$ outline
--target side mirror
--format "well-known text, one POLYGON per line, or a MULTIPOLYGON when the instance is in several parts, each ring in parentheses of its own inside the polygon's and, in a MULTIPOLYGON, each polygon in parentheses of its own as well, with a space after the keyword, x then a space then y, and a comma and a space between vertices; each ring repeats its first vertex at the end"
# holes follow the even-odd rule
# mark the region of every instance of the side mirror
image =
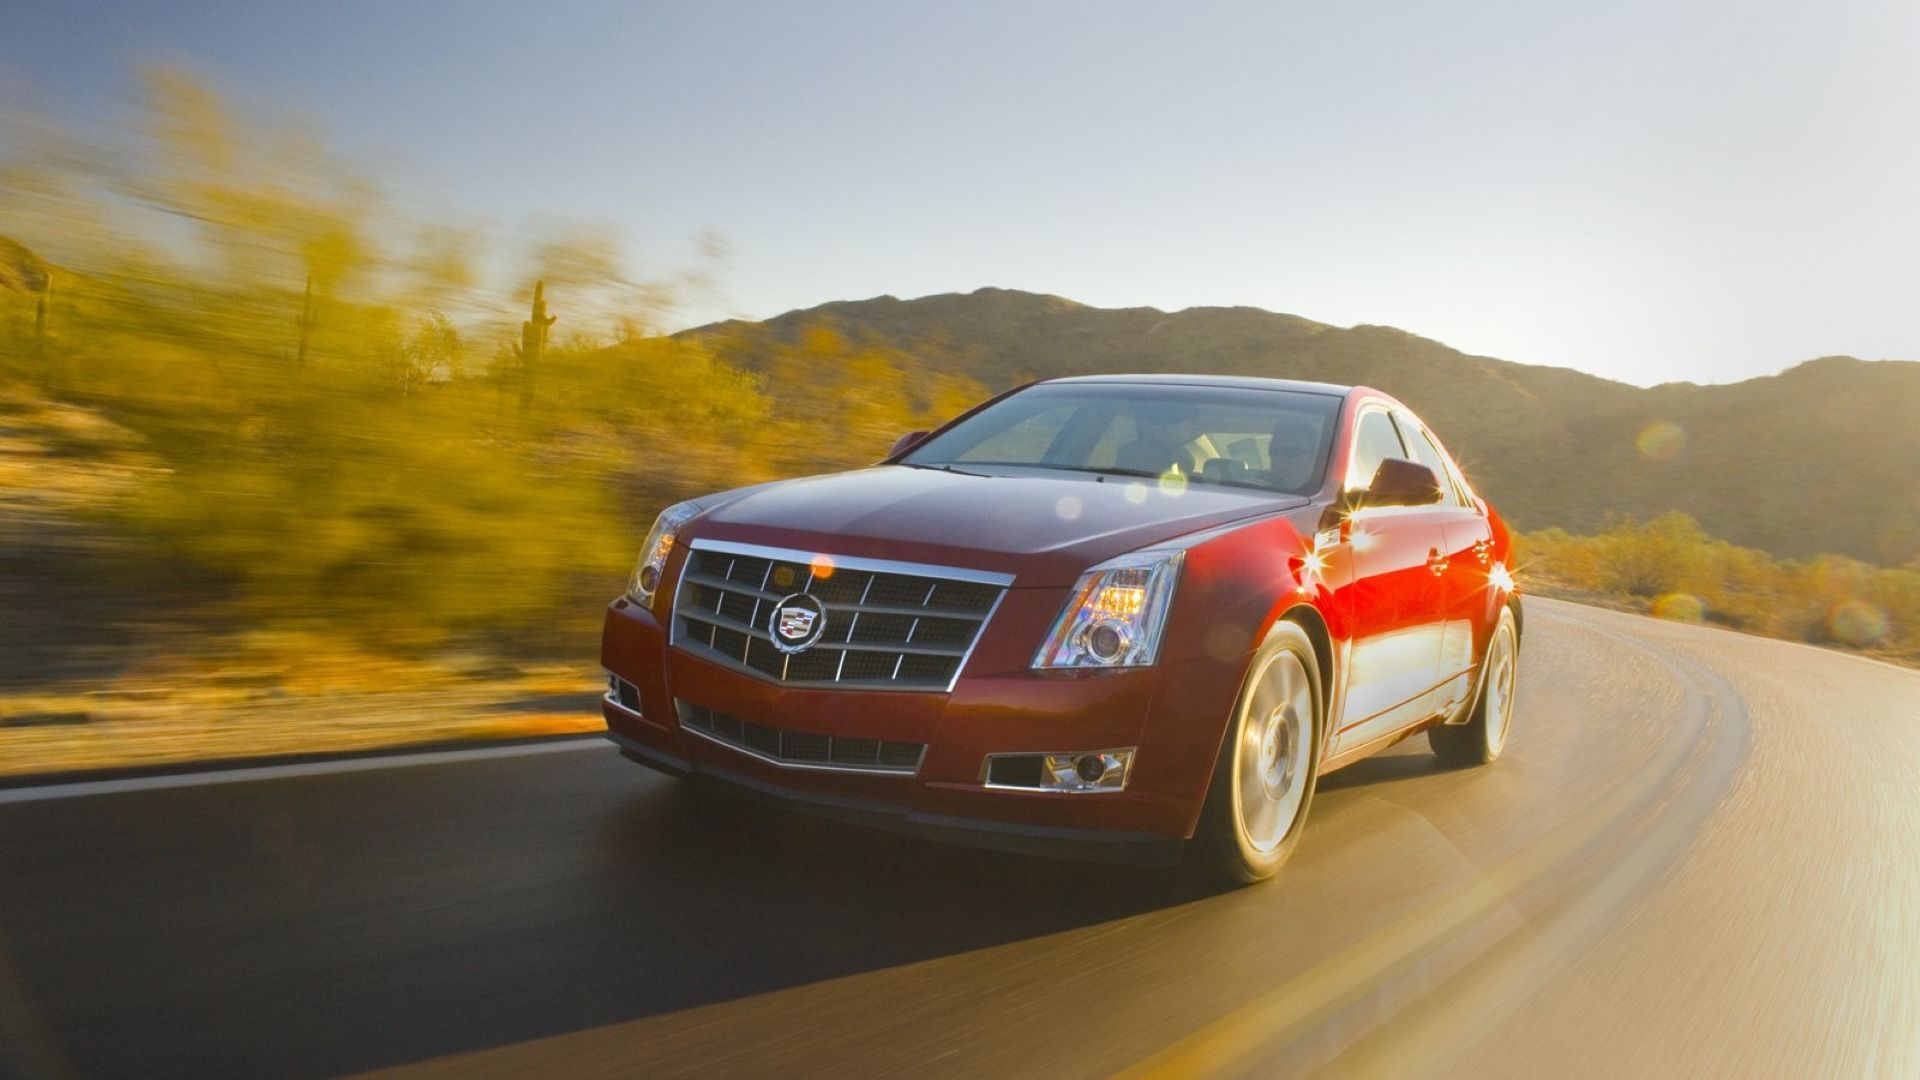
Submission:
POLYGON ((1383 460, 1367 489, 1359 498, 1365 506, 1420 506, 1439 502, 1443 496, 1438 477, 1432 469, 1412 460, 1390 457, 1383 460))
POLYGON ((925 438, 930 432, 923 430, 905 433, 895 440, 887 456, 890 459, 904 453, 925 438))

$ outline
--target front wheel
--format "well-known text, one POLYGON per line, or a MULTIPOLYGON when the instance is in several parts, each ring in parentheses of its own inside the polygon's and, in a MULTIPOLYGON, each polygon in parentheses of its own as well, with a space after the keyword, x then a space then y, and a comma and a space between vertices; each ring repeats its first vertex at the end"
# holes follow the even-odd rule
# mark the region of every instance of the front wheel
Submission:
POLYGON ((1437 725, 1428 730, 1430 746, 1442 762, 1451 765, 1473 765, 1491 763, 1501 755, 1511 724, 1518 652, 1517 632, 1511 608, 1503 608, 1490 641, 1482 667, 1479 695, 1468 722, 1457 725, 1437 725))
POLYGON ((1250 883, 1274 876, 1301 836, 1316 783, 1322 718, 1318 667, 1312 641, 1297 623, 1276 623, 1251 663, 1226 734, 1209 788, 1197 839, 1208 854, 1213 868, 1234 882, 1250 883))

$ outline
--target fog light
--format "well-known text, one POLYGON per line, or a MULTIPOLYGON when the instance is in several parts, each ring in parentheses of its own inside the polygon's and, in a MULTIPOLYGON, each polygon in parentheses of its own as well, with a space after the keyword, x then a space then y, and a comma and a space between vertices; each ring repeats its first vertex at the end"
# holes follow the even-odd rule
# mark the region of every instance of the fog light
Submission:
POLYGON ((1077 792, 1096 791, 1116 791, 1124 788, 1133 750, 1128 749, 1068 754, 1049 754, 1045 756, 1040 786, 1044 790, 1077 792))
POLYGON ((988 754, 983 766, 982 779, 989 788, 1050 792, 1088 793, 1122 791, 1128 782, 1134 747, 1091 752, 988 754))
POLYGON ((607 699, 626 710, 637 713, 640 711, 640 698, 637 687, 616 675, 609 672, 607 699))

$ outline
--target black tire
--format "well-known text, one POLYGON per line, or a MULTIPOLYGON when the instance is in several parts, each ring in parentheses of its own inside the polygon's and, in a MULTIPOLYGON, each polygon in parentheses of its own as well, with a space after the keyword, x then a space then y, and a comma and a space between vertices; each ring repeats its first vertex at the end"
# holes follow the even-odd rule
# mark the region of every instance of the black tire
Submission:
POLYGON ((1428 730, 1429 743, 1437 757, 1448 766, 1467 766, 1488 764, 1499 758, 1510 732, 1519 647, 1517 626, 1510 608, 1503 608, 1488 645, 1476 682, 1475 698, 1467 722, 1456 725, 1436 725, 1428 730), (1505 667, 1501 666, 1504 648, 1505 667))
MULTIPOLYGON (((1312 640, 1300 625, 1285 620, 1276 624, 1253 656, 1225 732, 1194 839, 1206 874, 1229 883, 1248 884, 1272 877, 1291 854, 1303 831, 1317 783, 1325 720, 1318 664, 1312 640), (1273 673, 1284 666, 1286 679, 1305 677, 1309 715, 1300 716, 1297 707, 1289 706, 1290 717, 1281 721, 1282 709, 1272 709, 1267 719, 1255 721, 1275 730, 1272 741, 1304 739, 1304 760, 1293 754, 1293 744, 1288 741, 1288 754, 1296 766, 1285 771, 1287 788, 1299 781, 1297 809, 1292 809, 1283 834, 1262 844, 1250 838, 1244 819, 1239 780, 1244 774, 1242 756, 1248 742, 1249 707, 1255 699, 1257 681, 1282 676, 1273 673)), ((1260 752, 1265 755, 1271 747, 1263 737, 1260 752)), ((1274 803, 1283 808, 1288 799, 1274 803)))

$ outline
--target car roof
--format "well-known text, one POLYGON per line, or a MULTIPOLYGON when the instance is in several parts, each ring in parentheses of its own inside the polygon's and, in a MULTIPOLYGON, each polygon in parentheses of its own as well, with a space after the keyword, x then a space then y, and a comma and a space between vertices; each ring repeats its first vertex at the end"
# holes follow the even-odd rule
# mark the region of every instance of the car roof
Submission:
POLYGON ((1296 392, 1343 397, 1361 388, 1318 382, 1260 377, 1193 374, 1107 374, 1063 377, 1041 380, 1044 384, 1130 384, 1202 386, 1296 392))

